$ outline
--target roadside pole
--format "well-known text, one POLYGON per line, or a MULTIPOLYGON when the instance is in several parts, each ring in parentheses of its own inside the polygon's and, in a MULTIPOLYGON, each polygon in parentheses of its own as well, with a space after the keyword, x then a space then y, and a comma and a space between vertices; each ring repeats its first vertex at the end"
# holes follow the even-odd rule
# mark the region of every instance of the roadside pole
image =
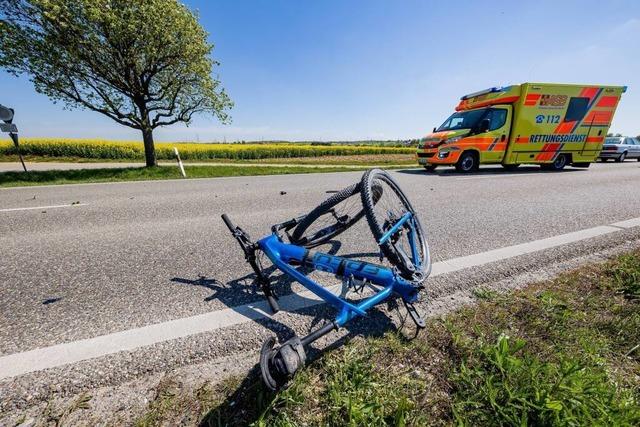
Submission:
POLYGON ((27 172, 27 168, 23 159, 23 157, 20 150, 18 139, 18 134, 10 131, 9 135, 13 141, 16 147, 16 148, 20 161, 25 172, 27 172))
POLYGON ((184 179, 185 177, 186 179, 186 175, 184 167, 182 162, 177 148, 175 147, 173 147, 181 173, 184 179))

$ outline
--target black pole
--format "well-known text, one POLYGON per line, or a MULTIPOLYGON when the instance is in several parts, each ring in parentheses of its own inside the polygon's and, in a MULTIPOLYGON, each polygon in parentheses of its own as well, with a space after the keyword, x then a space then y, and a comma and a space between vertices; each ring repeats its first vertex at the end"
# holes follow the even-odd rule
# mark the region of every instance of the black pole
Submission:
POLYGON ((20 150, 18 139, 18 135, 14 132, 10 132, 9 134, 15 145, 20 161, 25 172, 27 172, 27 169, 20 150))

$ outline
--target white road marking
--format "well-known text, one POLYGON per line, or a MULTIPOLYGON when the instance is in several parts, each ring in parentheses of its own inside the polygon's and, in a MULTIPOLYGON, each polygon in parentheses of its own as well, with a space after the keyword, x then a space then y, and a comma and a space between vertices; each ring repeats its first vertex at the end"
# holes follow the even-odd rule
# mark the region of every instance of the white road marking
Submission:
POLYGON ((601 226, 534 241, 522 244, 488 251, 481 253, 452 259, 438 263, 434 263, 431 276, 448 273, 468 268, 502 260, 517 256, 531 253, 603 235, 618 231, 620 231, 620 228, 609 226, 601 226))
MULTIPOLYGON (((0 357, 0 379, 4 379, 87 360, 123 351, 130 351, 141 347, 231 326, 249 321, 271 316, 267 301, 253 303, 188 317, 95 337, 12 354, 0 357)), ((434 263, 431 276, 436 276, 490 263, 596 237, 621 231, 625 229, 640 226, 640 217, 605 225, 591 228, 476 254, 434 263)), ((280 298, 279 302, 282 311, 293 311, 319 304, 324 302, 308 290, 297 294, 291 294, 280 298)), ((340 284, 329 288, 333 292, 339 292, 340 284)))
POLYGON ((640 218, 634 218, 624 221, 622 221, 611 224, 611 226, 622 228, 626 229, 629 228, 640 226, 640 218))
POLYGON ((56 205, 46 206, 32 207, 12 208, 0 209, 0 212, 11 212, 15 211, 34 210, 42 210, 62 208, 70 207, 74 207, 85 206, 89 203, 76 203, 74 204, 56 205))

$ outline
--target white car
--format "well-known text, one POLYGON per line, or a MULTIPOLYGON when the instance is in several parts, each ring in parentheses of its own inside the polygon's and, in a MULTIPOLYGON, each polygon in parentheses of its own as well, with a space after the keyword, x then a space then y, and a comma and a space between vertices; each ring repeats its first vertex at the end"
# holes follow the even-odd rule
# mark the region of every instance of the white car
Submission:
POLYGON ((622 162, 626 159, 635 158, 640 162, 640 140, 637 138, 617 136, 615 137, 606 137, 601 153, 599 155, 599 159, 604 162, 612 158, 617 162, 622 162))

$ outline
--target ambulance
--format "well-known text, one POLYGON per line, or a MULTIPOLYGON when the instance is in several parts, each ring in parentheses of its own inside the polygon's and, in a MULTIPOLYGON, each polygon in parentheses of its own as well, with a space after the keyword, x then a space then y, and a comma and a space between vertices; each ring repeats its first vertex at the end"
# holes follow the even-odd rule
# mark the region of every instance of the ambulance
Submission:
POLYGON ((560 170, 568 165, 585 168, 595 161, 600 152, 621 96, 626 90, 626 86, 612 86, 536 83, 525 83, 504 87, 496 87, 463 96, 452 115, 430 134, 418 141, 417 160, 427 171, 432 171, 439 166, 454 166, 459 172, 468 173, 477 170, 480 164, 499 164, 508 169, 515 169, 522 164, 538 164, 544 170, 560 170))

